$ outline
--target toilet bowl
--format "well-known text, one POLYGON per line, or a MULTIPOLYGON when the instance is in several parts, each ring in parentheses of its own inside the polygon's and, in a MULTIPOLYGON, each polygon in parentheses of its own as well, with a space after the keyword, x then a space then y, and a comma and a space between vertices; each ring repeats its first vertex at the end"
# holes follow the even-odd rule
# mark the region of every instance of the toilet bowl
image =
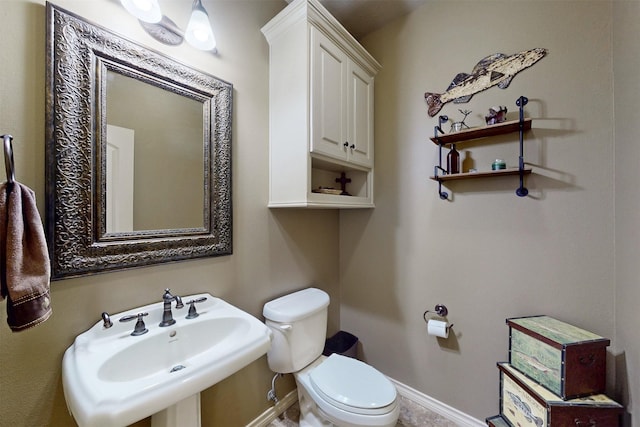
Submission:
POLYGON ((380 372, 363 362, 334 353, 328 357, 322 356, 326 334, 328 295, 319 289, 309 288, 277 299, 266 304, 263 311, 265 322, 273 331, 272 345, 267 355, 267 360, 272 371, 279 373, 293 373, 296 381, 301 415, 299 425, 303 427, 335 426, 342 427, 395 427, 399 414, 397 391, 393 384, 380 372))
POLYGON ((300 426, 320 426, 361 427, 368 426, 395 427, 399 414, 396 389, 386 377, 372 367, 357 360, 336 354, 327 357, 322 356, 309 366, 294 374, 297 386, 301 415, 300 426))

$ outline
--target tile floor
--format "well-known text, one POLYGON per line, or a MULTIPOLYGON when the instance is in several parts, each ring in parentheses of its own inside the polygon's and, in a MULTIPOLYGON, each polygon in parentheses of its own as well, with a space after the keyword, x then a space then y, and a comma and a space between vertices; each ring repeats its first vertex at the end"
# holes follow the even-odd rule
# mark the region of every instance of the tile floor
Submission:
MULTIPOLYGON (((408 399, 400 397, 400 415, 396 427, 456 427, 456 424, 429 410, 422 407, 408 399)), ((284 414, 279 418, 270 423, 268 427, 298 427, 299 409, 297 402, 292 406, 286 410, 284 414)))

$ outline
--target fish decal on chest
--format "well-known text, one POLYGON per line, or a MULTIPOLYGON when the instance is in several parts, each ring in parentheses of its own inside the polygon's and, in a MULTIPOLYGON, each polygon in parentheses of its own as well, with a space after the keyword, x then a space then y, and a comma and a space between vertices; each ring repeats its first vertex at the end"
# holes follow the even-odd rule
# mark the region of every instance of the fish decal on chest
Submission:
POLYGON ((536 48, 511 55, 498 53, 487 56, 477 63, 470 74, 464 73, 457 74, 445 92, 441 93, 426 92, 424 96, 428 106, 428 114, 431 118, 436 115, 446 103, 453 101, 455 103, 464 103, 469 101, 473 95, 496 85, 502 89, 506 89, 515 75, 521 71, 533 65, 546 55, 547 50, 543 48, 536 48))

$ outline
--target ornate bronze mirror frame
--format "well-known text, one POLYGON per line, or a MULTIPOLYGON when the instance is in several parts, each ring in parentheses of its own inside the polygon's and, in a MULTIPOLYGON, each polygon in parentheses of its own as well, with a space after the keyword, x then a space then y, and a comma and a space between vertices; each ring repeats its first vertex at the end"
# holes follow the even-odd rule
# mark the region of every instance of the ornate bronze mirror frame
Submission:
MULTIPOLYGON (((231 139, 232 117, 232 84, 191 68, 102 28, 47 2, 46 155, 46 228, 52 267, 52 279, 57 279, 193 258, 232 254, 231 139), (195 220, 177 226, 169 220, 159 222, 170 226, 143 225, 113 229, 108 224, 109 198, 108 189, 107 119, 112 113, 143 96, 132 93, 119 104, 108 103, 108 87, 115 78, 168 94, 171 116, 185 109, 195 110, 195 126, 183 125, 195 141, 181 140, 179 129, 170 129, 170 143, 174 146, 169 158, 155 161, 141 170, 157 169, 177 183, 174 189, 154 178, 142 177, 156 184, 157 189, 136 190, 135 198, 143 199, 151 191, 158 191, 157 205, 147 202, 143 218, 158 217, 163 210, 175 213, 185 209, 187 204, 196 208, 195 220), (180 181, 184 170, 196 170, 197 183, 185 185, 180 181), (190 163, 176 155, 188 142, 197 156, 191 155, 190 163), (187 191, 195 193, 195 202, 182 203, 178 196, 187 191), (191 107, 182 109, 182 101, 191 107)), ((152 137, 154 153, 171 151, 152 137)), ((145 118, 145 128, 161 127, 166 120, 159 117, 153 126, 145 118)), ((152 157, 148 153, 136 156, 136 160, 152 157)), ((143 181, 136 175, 131 181, 143 181)), ((135 174, 141 173, 135 165, 135 174)))

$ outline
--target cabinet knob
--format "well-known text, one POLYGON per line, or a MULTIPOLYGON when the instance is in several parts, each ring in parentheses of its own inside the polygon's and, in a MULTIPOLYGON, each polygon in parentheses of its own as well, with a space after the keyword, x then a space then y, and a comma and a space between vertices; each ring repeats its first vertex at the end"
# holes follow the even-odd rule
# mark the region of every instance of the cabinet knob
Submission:
POLYGON ((347 148, 349 147, 349 142, 347 141, 346 140, 343 144, 344 147, 347 148))
POLYGON ((356 146, 354 145, 356 144, 351 144, 350 147, 351 150, 354 150, 356 146))

